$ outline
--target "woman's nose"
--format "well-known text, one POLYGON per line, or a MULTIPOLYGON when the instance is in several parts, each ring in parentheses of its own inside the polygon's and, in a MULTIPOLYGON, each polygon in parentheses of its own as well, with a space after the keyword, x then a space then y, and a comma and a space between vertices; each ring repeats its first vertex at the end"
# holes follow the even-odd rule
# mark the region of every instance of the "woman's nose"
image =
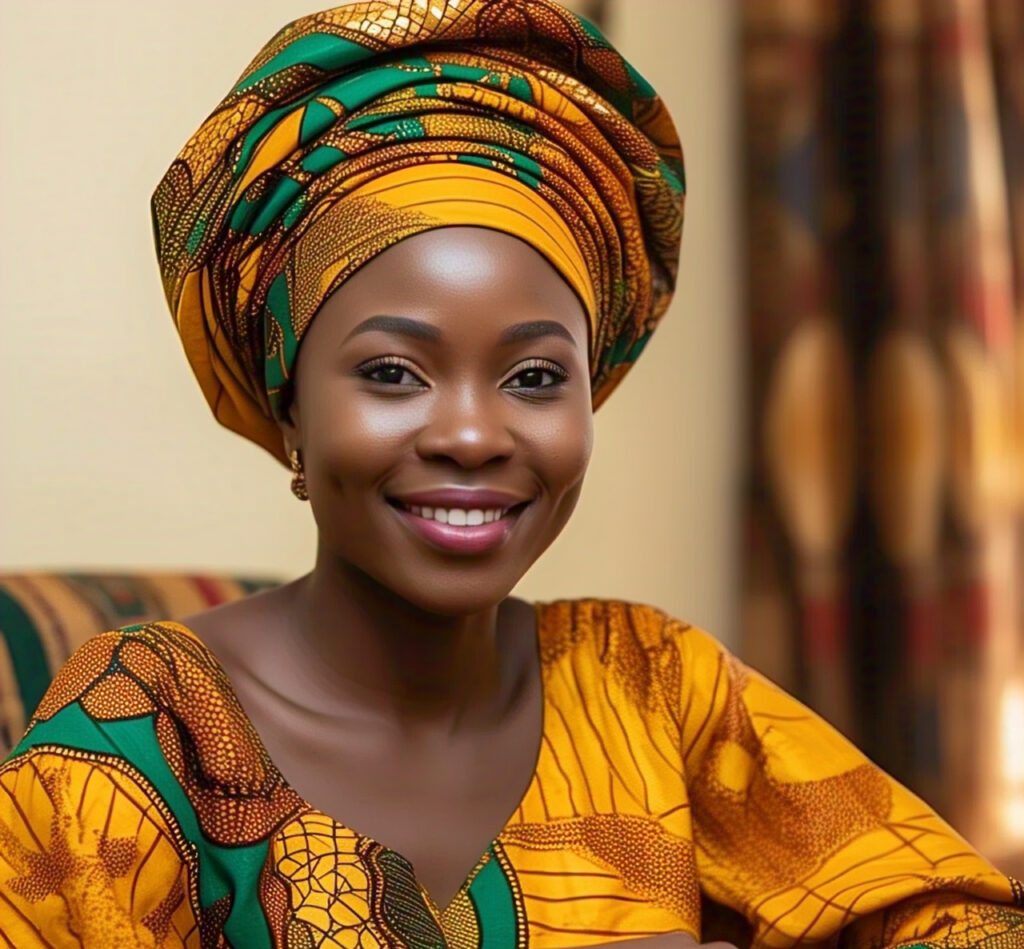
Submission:
POLYGON ((476 468, 495 460, 507 458, 513 453, 516 443, 502 405, 501 392, 481 392, 468 386, 456 391, 439 394, 430 418, 417 439, 417 450, 421 457, 433 459, 449 459, 463 468, 476 468))

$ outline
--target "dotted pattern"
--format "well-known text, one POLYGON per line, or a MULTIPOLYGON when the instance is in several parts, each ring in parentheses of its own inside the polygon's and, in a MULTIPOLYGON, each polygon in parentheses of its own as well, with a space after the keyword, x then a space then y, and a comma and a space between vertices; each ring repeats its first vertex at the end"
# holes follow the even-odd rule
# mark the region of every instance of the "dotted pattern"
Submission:
POLYGON ((656 820, 610 814, 593 814, 570 820, 537 825, 519 824, 507 830, 503 836, 504 841, 535 850, 560 851, 569 850, 589 856, 595 864, 609 868, 624 883, 627 890, 668 908, 682 920, 699 918, 700 895, 693 843, 666 834, 656 820))
POLYGON ((48 691, 33 720, 46 720, 69 703, 78 701, 89 715, 100 722, 154 714, 157 739, 169 765, 194 806, 204 834, 216 843, 243 845, 265 839, 280 822, 304 804, 273 765, 215 658, 185 628, 175 624, 150 624, 131 631, 100 635, 84 645, 48 691))

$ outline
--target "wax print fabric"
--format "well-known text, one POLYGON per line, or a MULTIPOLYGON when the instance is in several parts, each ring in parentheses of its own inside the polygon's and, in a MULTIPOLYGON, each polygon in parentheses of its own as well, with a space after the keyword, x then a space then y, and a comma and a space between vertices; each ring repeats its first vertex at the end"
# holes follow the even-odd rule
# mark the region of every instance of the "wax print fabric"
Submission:
POLYGON ((491 227, 523 239, 545 256, 576 291, 590 317, 590 363, 594 406, 600 404, 635 360, 669 303, 676 277, 684 197, 682 151, 670 117, 653 89, 592 25, 549 0, 376 0, 343 6, 298 19, 274 36, 178 156, 157 188, 152 203, 157 251, 167 299, 192 367, 218 420, 285 459, 276 422, 286 410, 296 353, 311 320, 327 296, 362 265, 401 239, 436 227, 456 225, 491 227))
POLYGON ((536 606, 544 701, 543 733, 535 772, 519 805, 447 907, 434 904, 405 857, 305 802, 272 763, 213 654, 185 627, 175 623, 150 624, 99 635, 81 648, 57 677, 0 775, 0 933, 19 949, 54 946, 273 949, 408 947, 412 949, 566 949, 666 932, 700 933, 702 896, 747 918, 754 947, 788 947, 841 937, 843 946, 1013 947, 1024 941, 1024 888, 989 865, 926 805, 879 770, 821 720, 724 651, 710 636, 647 606, 582 599, 536 606))

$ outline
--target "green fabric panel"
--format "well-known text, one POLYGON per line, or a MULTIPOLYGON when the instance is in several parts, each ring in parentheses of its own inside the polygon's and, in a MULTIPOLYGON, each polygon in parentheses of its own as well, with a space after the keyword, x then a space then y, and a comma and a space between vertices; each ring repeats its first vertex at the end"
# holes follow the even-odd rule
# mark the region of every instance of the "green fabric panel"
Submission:
POLYGON ((282 224, 285 229, 290 228, 298 221, 306 207, 307 203, 307 196, 304 194, 298 197, 286 211, 282 218, 282 224))
POLYGON ((280 216, 302 191, 302 184, 290 177, 279 178, 268 190, 269 194, 259 203, 259 209, 255 217, 247 227, 250 234, 259 234, 275 219, 280 216))
POLYGON ((22 706, 27 717, 36 708, 49 686, 52 676, 40 638, 33 621, 14 597, 0 588, 0 629, 10 654, 22 706))
POLYGON ((346 109, 351 111, 388 93, 406 87, 421 78, 420 73, 428 77, 433 77, 432 69, 425 60, 416 61, 404 59, 393 64, 380 66, 346 76, 325 90, 346 109))
POLYGON ((265 361, 265 380, 268 390, 275 391, 285 384, 287 376, 283 365, 290 365, 297 345, 291 326, 290 300, 286 275, 282 272, 273 280, 267 294, 264 319, 273 319, 279 327, 283 338, 283 344, 277 358, 273 359, 268 357, 265 361))
POLYGON ((331 109, 314 99, 306 105, 300 128, 300 144, 305 145, 332 127, 339 119, 331 109))
POLYGON ((446 82, 465 82, 473 84, 495 84, 499 77, 491 69, 457 63, 441 63, 440 68, 441 75, 440 80, 446 82))
POLYGON ((361 45, 342 38, 319 33, 312 33, 293 42, 261 67, 246 77, 236 86, 234 91, 243 91, 263 79, 296 64, 305 63, 329 71, 347 63, 353 64, 371 55, 372 51, 361 45))
MULTIPOLYGON (((541 180, 529 169, 531 165, 537 167, 539 172, 539 166, 522 156, 518 156, 504 149, 494 148, 513 159, 510 163, 513 169, 517 172, 515 177, 536 191, 539 186, 541 180)), ((459 155, 457 160, 462 163, 468 164, 490 169, 494 169, 494 162, 490 159, 476 155, 459 155)))
POLYGON ((491 857, 474 878, 468 891, 468 895, 475 908, 480 924, 481 938, 480 949, 515 949, 517 942, 516 913, 512 889, 491 846, 491 857))
POLYGON ((516 76, 511 78, 507 90, 510 95, 522 101, 529 102, 533 102, 533 94, 529 82, 524 78, 516 76))
POLYGON ((205 218, 201 217, 197 220, 189 235, 187 242, 187 250, 189 254, 194 253, 200 244, 206 228, 207 222, 205 218))
POLYGON ((394 118, 390 116, 366 115, 352 120, 349 124, 349 128, 356 131, 364 131, 383 136, 392 136, 403 139, 413 139, 422 138, 425 133, 424 127, 418 119, 411 117, 404 117, 394 118))
POLYGON ((238 202, 231 214, 231 219, 227 225, 234 231, 245 231, 245 222, 248 220, 253 208, 253 203, 244 199, 239 197, 238 202))
POLYGON ((345 83, 346 79, 341 79, 306 93, 298 99, 269 111, 254 123, 242 140, 234 160, 234 170, 236 175, 240 175, 247 166, 255 150, 275 125, 298 109, 305 108, 306 112, 300 125, 300 143, 308 144, 307 134, 313 137, 324 130, 316 130, 316 124, 320 123, 321 109, 331 115, 330 125, 338 121, 331 109, 315 101, 321 98, 332 98, 341 101, 334 91, 345 83), (307 128, 307 121, 313 123, 307 128))
POLYGON ((492 161, 482 156, 474 155, 468 155, 464 154, 458 156, 457 161, 461 163, 487 168, 493 168, 492 161))
POLYGON ((650 339, 652 334, 649 332, 636 339, 629 351, 628 359, 633 362, 640 356, 650 339))
POLYGON ((272 949, 270 932, 258 901, 257 880, 269 850, 269 840, 238 847, 225 847, 209 841, 202 832, 193 806, 165 759, 155 736, 153 716, 100 722, 91 718, 77 701, 62 709, 50 719, 37 723, 12 752, 11 759, 39 745, 50 744, 119 757, 134 766, 153 787, 171 811, 187 839, 196 846, 199 857, 199 891, 201 907, 206 908, 226 895, 232 895, 233 903, 224 930, 233 945, 264 949, 272 949))
POLYGON ((675 163, 675 167, 669 165, 664 159, 658 161, 657 168, 665 180, 674 192, 685 194, 685 172, 681 163, 675 163))
POLYGON ((316 174, 321 174, 329 170, 347 157, 342 150, 329 146, 320 146, 313 149, 301 162, 301 166, 304 170, 316 174))
POLYGON ((515 168, 525 180, 538 183, 543 175, 543 170, 537 162, 524 155, 500 146, 494 146, 495 150, 507 156, 515 168))
MULTIPOLYGON (((380 92, 403 87, 419 78, 435 79, 432 66, 424 57, 411 56, 401 59, 401 69, 395 64, 377 67, 371 70, 371 77, 367 78, 361 73, 350 73, 332 78, 300 102, 326 98, 333 99, 343 108, 349 111, 370 101, 380 92)), ((294 104, 285 108, 294 108, 294 104)))
POLYGON ((642 352, 651 337, 651 332, 647 332, 632 342, 624 337, 618 339, 609 351, 609 365, 615 365, 624 361, 633 362, 642 352))

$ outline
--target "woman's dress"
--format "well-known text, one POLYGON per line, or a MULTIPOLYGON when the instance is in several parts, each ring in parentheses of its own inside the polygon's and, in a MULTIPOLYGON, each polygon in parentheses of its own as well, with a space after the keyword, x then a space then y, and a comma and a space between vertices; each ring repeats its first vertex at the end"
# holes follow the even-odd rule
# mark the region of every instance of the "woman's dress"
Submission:
POLYGON ((151 623, 101 635, 81 647, 56 678, 0 776, 0 946, 34 947, 233 947, 237 949, 398 946, 413 949, 563 949, 674 931, 700 934, 702 897, 746 916, 758 947, 785 947, 821 940, 844 946, 1024 946, 1024 888, 989 865, 926 805, 883 773, 823 721, 730 655, 710 636, 649 607, 600 599, 537 605, 544 700, 543 736, 534 775, 521 802, 447 907, 434 906, 405 857, 305 803, 275 768, 213 654, 184 625, 151 623))

